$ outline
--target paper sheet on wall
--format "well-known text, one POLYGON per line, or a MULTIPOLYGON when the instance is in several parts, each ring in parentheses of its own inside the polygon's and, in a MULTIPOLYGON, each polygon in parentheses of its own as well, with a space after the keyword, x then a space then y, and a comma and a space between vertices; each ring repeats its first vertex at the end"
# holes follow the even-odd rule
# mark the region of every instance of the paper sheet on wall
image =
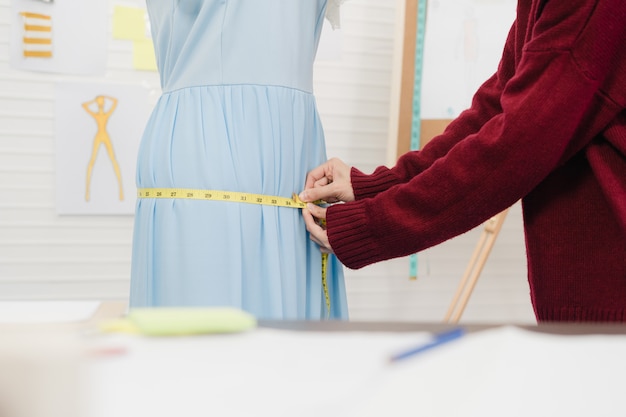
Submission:
POLYGON ((23 70, 86 75, 104 75, 106 64, 107 2, 99 0, 63 1, 47 2, 23 0, 12 0, 10 21, 11 26, 10 43, 10 63, 15 68, 23 70))
POLYGON ((112 31, 114 39, 119 39, 137 41, 142 41, 150 37, 146 27, 147 17, 145 8, 132 7, 116 5, 113 12, 113 18, 112 31))
POLYGON ((133 68, 138 70, 151 71, 157 71, 157 67, 155 53, 152 41, 151 39, 141 40, 142 41, 137 40, 133 41, 133 68))
POLYGON ((112 29, 113 38, 117 40, 124 40, 132 42, 132 55, 133 59, 132 64, 134 69, 144 71, 157 71, 156 59, 153 44, 151 37, 150 24, 145 7, 133 7, 118 5, 114 6, 112 29))
POLYGON ((489 78, 496 70, 508 32, 515 18, 516 0, 429 0, 427 6, 421 99, 422 119, 447 119, 454 118, 471 104, 471 98, 481 84, 489 78))
POLYGON ((153 105, 149 90, 139 85, 72 83, 57 83, 56 92, 56 143, 57 169, 56 173, 57 189, 57 214, 133 214, 136 202, 135 172, 138 146, 153 105))

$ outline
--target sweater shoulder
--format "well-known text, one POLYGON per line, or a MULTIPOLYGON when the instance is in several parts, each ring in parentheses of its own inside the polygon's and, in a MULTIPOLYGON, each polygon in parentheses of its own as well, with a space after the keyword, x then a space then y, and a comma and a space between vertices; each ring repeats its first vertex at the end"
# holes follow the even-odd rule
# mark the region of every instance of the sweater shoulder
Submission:
POLYGON ((626 3, 622 0, 571 0, 566 2, 534 0, 533 7, 529 12, 524 51, 527 57, 536 52, 570 53, 572 62, 587 79, 598 82, 600 90, 611 100, 622 106, 626 103, 626 32, 626 3))

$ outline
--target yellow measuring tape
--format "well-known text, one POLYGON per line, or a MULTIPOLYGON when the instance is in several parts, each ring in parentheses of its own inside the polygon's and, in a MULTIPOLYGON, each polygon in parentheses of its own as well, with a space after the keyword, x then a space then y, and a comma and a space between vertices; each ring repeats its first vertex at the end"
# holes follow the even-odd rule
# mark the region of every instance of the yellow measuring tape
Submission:
MULTIPOLYGON (((306 207, 306 203, 300 200, 298 196, 294 193, 291 198, 258 194, 217 190, 192 189, 180 188, 139 188, 137 197, 142 198, 186 199, 232 202, 251 204, 266 205, 301 209, 306 207)), ((327 283, 327 273, 328 253, 322 253, 322 282, 327 310, 327 318, 330 314, 330 298, 327 283)))

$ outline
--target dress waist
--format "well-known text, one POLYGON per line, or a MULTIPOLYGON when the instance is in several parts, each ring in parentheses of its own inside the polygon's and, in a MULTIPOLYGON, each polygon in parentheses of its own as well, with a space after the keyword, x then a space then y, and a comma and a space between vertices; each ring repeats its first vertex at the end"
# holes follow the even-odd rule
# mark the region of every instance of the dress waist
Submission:
POLYGON ((292 85, 287 83, 283 84, 262 83, 246 82, 234 82, 230 83, 216 82, 212 83, 208 82, 206 83, 199 83, 186 85, 180 84, 162 87, 163 94, 170 94, 182 90, 187 90, 214 89, 218 90, 223 89, 241 88, 256 89, 263 89, 267 90, 272 89, 279 89, 292 90, 295 92, 311 95, 313 94, 311 89, 304 85, 300 86, 296 85, 292 85))

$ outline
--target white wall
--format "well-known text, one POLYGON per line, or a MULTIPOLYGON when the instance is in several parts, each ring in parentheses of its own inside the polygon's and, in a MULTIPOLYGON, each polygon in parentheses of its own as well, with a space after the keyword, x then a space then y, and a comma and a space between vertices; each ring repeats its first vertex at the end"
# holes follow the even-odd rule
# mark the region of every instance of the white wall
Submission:
MULTIPOLYGON (((0 0, 0 299, 124 299, 128 292, 133 217, 129 216, 57 216, 55 205, 54 87, 58 81, 134 82, 158 88, 156 73, 132 71, 130 42, 110 40, 106 76, 95 78, 17 71, 9 64, 9 34, 10 0, 0 0)), ((337 156, 367 172, 386 162, 391 103, 398 0, 350 0, 342 9, 343 56, 341 60, 316 63, 315 87, 319 108, 326 132, 329 156, 337 156)), ((356 271, 346 270, 351 320, 441 321, 483 227, 419 254, 419 278, 415 281, 408 280, 408 259, 399 259, 385 262, 356 271)), ((509 214, 463 318, 464 322, 535 322, 529 300, 520 212, 517 204, 509 214)), ((142 5, 141 0, 122 2, 126 5, 142 5)), ((109 0, 111 13, 116 2, 109 0)))

